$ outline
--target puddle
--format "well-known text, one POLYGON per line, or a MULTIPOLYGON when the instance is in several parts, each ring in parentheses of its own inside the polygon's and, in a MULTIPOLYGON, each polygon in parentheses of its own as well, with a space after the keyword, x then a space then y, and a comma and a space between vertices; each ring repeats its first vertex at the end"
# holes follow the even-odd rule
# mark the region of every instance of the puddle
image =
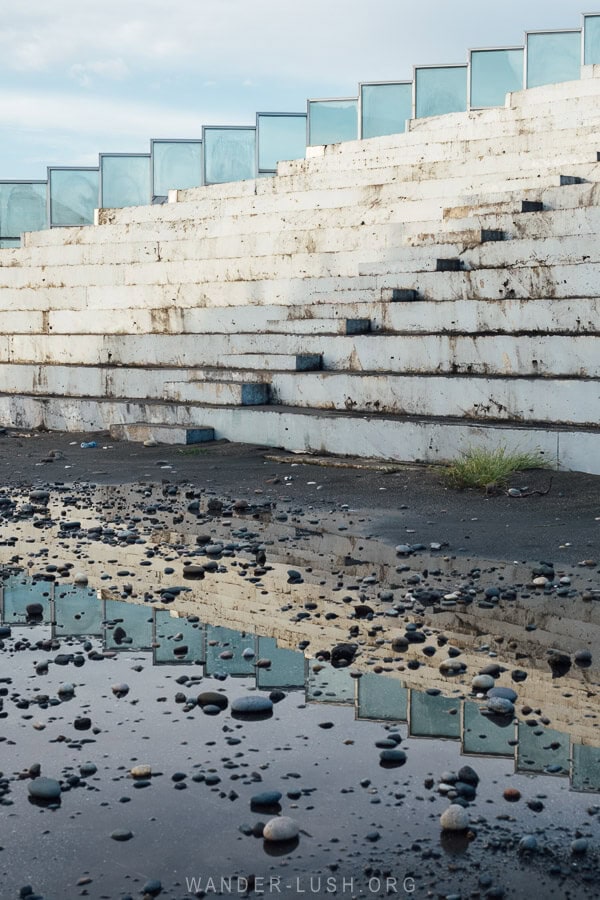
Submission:
POLYGON ((354 533, 353 511, 335 508, 325 517, 289 507, 221 505, 218 497, 181 487, 141 485, 130 487, 54 486, 48 490, 0 495, 1 622, 5 632, 0 653, 0 786, 5 825, 1 838, 2 897, 16 896, 29 883, 34 894, 48 898, 154 896, 174 898, 201 896, 492 896, 539 897, 598 897, 600 750, 595 649, 600 635, 596 566, 584 559, 540 577, 530 565, 487 563, 416 547, 399 551, 354 533), (490 665, 499 667, 492 684, 516 691, 514 714, 491 716, 485 690, 473 691, 473 677, 490 665), (61 782, 60 802, 41 806, 29 799, 38 764, 44 777, 61 782), (293 819, 300 833, 289 842, 264 840, 260 825, 275 817, 293 819), (442 831, 439 818, 454 799, 465 805, 467 830, 442 831), (237 712, 236 700, 258 697, 275 701, 260 717, 237 712), (132 778, 134 766, 151 766, 149 778, 132 778), (256 795, 274 791, 281 795, 257 806, 256 795))

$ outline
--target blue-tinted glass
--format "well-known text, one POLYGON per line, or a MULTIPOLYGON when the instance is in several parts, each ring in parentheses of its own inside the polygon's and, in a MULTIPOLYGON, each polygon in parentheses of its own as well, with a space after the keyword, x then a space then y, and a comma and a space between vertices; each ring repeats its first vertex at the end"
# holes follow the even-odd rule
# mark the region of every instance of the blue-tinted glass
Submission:
POLYGON ((100 159, 102 192, 101 203, 102 208, 119 208, 123 207, 145 205, 150 203, 150 155, 133 155, 102 155, 100 159))
POLYGON ((518 723, 517 771, 548 772, 548 767, 560 766, 560 771, 553 773, 565 775, 569 772, 570 739, 568 735, 542 726, 529 726, 523 722, 518 723))
POLYGON ((279 161, 298 159, 305 157, 306 143, 306 115, 277 115, 258 114, 257 119, 258 165, 259 171, 275 171, 279 161))
POLYGON ((362 84, 361 92, 362 137, 367 138, 405 132, 406 121, 412 117, 412 83, 399 83, 397 84, 362 84))
POLYGON ((467 66, 449 66, 443 67, 416 68, 415 72, 416 118, 440 115, 455 112, 465 111, 467 102, 467 66))
POLYGON ((204 148, 204 180, 206 184, 223 183, 254 178, 255 172, 255 150, 256 128, 212 128, 205 128, 203 132, 204 148))
POLYGON ((205 626, 199 622, 191 622, 186 618, 172 615, 170 610, 155 610, 155 637, 153 649, 153 662, 159 664, 167 664, 198 662, 204 659, 204 638, 205 626))
POLYGON ((199 186, 202 182, 202 146, 201 141, 152 141, 153 196, 166 196, 171 189, 184 189, 199 186))
POLYGON ((432 695, 414 690, 410 690, 410 734, 416 736, 460 738, 460 700, 448 698, 441 695, 432 695))
POLYGON ((52 583, 41 581, 34 581, 18 576, 12 576, 4 582, 2 604, 2 621, 7 624, 37 624, 41 622, 48 623, 50 619, 50 606, 53 588, 52 583), (41 617, 34 615, 36 611, 32 604, 41 605, 41 617))
POLYGON ((95 169, 71 168, 73 169, 49 169, 50 211, 50 224, 58 226, 72 226, 93 224, 95 210, 99 204, 99 170, 95 169))
POLYGON ((573 763, 572 764, 572 786, 575 790, 584 791, 592 791, 596 792, 600 791, 600 748, 588 745, 574 744, 572 748, 573 763))
POLYGON ((262 689, 282 688, 280 689, 303 688, 305 681, 305 658, 302 653, 288 648, 278 647, 275 639, 267 637, 258 637, 257 659, 268 659, 272 663, 269 668, 257 667, 257 686, 262 689))
POLYGON ((593 64, 600 64, 600 15, 596 16, 588 16, 584 17, 584 62, 586 65, 593 64))
POLYGON ((314 146, 358 139, 358 101, 353 99, 339 100, 321 100, 309 101, 308 113, 309 121, 309 145, 314 146))
POLYGON ((86 587, 74 585, 62 586, 57 585, 55 589, 55 610, 53 628, 53 635, 61 638, 72 635, 102 635, 102 604, 98 599, 95 591, 86 587))
POLYGON ((21 242, 20 238, 0 238, 0 249, 15 248, 20 247, 21 242))
POLYGON ((407 721, 407 709, 408 689, 398 680, 371 673, 364 673, 357 683, 357 717, 363 719, 377 719, 395 721, 407 721))
POLYGON ((499 723, 493 718, 481 714, 478 703, 467 701, 464 704, 464 715, 462 739, 462 750, 466 753, 486 755, 494 755, 510 757, 514 757, 514 747, 510 746, 509 741, 514 740, 515 730, 512 719, 508 718, 506 722, 499 723))
POLYGON ((561 32, 533 33, 527 35, 527 87, 532 87, 579 79, 581 62, 581 35, 579 31, 561 32))
POLYGON ((332 666, 311 663, 306 689, 306 696, 308 701, 354 704, 355 688, 355 680, 351 676, 348 668, 337 669, 332 666))
POLYGON ((105 629, 104 640, 107 648, 119 650, 150 649, 152 644, 153 625, 152 620, 152 609, 148 606, 121 601, 105 600, 104 618, 105 622, 105 629))
POLYGON ((472 51, 470 72, 471 84, 471 91, 470 104, 472 108, 480 108, 504 105, 506 94, 523 88, 523 65, 524 49, 505 49, 472 51))
POLYGON ((46 193, 47 187, 46 183, 19 183, 1 182, 0 187, 0 238, 18 238, 24 232, 41 230, 47 227, 46 193))
POLYGON ((256 639, 254 635, 243 635, 238 631, 226 627, 206 625, 206 675, 212 675, 219 674, 237 676, 245 676, 253 674, 256 660, 255 655, 248 658, 244 656, 244 650, 252 650, 256 653, 256 639))

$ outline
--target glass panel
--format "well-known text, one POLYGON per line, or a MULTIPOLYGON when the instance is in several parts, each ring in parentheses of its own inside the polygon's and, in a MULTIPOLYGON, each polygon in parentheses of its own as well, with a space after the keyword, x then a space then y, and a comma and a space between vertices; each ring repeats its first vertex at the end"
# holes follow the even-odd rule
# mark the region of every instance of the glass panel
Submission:
POLYGON ((99 204, 99 169, 94 169, 74 168, 70 169, 49 169, 50 215, 50 225, 55 226, 72 226, 93 224, 95 210, 99 204))
POLYGON ((183 189, 199 186, 202 182, 202 141, 152 141, 153 196, 167 196, 169 189, 183 189))
POLYGON ((308 107, 309 129, 309 145, 312 146, 354 140, 358 139, 358 101, 354 99, 341 99, 339 100, 319 100, 309 101, 308 107))
POLYGON ((415 69, 416 114, 416 118, 447 114, 466 110, 467 100, 467 66, 449 66, 447 67, 427 67, 415 69))
POLYGON ((600 64, 600 15, 596 16, 584 16, 584 62, 586 65, 593 64, 600 64))
POLYGON ((153 663, 158 664, 169 664, 199 662, 204 659, 204 640, 205 626, 199 622, 191 622, 186 618, 173 615, 170 610, 155 610, 155 639, 153 649, 153 663))
POLYGON ((471 84, 471 91, 470 102, 471 108, 480 108, 504 105, 506 94, 523 89, 523 69, 524 49, 501 49, 472 51, 470 72, 471 84))
POLYGON ((519 722, 518 727, 517 770, 527 772, 544 772, 548 774, 559 774, 566 775, 569 771, 569 757, 570 743, 569 736, 556 730, 547 728, 541 725, 537 726, 529 726, 523 722, 519 722), (549 772, 549 767, 559 767, 558 771, 549 772))
POLYGON ((410 691, 410 732, 411 736, 460 738, 460 699, 447 698, 441 695, 432 695, 414 690, 410 691))
POLYGON ((258 168, 260 172, 268 172, 275 171, 279 161, 290 160, 304 158, 306 147, 306 115, 281 115, 257 114, 258 168))
POLYGON ((203 132, 204 148, 204 180, 206 184, 222 183, 255 178, 255 150, 256 128, 205 128, 203 132))
POLYGON ((576 31, 548 33, 532 33, 527 35, 527 87, 532 87, 572 80, 580 79, 581 53, 581 31, 576 31))
POLYGON ((464 717, 462 739, 462 752, 471 754, 514 757, 514 748, 508 742, 515 739, 515 727, 513 721, 510 717, 505 717, 507 721, 501 723, 492 717, 483 715, 480 711, 479 704, 467 700, 464 704, 464 717))
POLYGON ((150 203, 150 155, 101 155, 100 160, 101 182, 101 207, 106 208, 118 208, 132 206, 145 205, 150 203))
POLYGON ((361 101, 362 137, 367 138, 405 132, 406 121, 412 117, 412 83, 400 83, 396 84, 361 84, 361 101))
POLYGON ((55 612, 52 632, 53 636, 63 638, 68 636, 91 635, 102 636, 102 605, 94 590, 81 586, 71 585, 69 586, 56 586, 55 591, 55 612))
POLYGON ((104 600, 104 616, 105 626, 104 641, 107 648, 117 650, 150 649, 152 644, 152 608, 139 604, 129 603, 125 601, 104 600))
POLYGON ((2 602, 2 622, 6 624, 46 624, 50 622, 50 608, 53 586, 51 582, 41 581, 31 581, 19 576, 12 576, 4 582, 2 602), (32 604, 41 606, 40 615, 32 604))
POLYGON ((206 675, 221 675, 246 676, 254 674, 254 667, 256 660, 256 639, 254 635, 243 635, 238 631, 220 626, 206 625, 206 675), (246 649, 254 651, 254 655, 246 659, 243 654, 246 649), (225 652, 226 658, 221 657, 225 652), (232 656, 228 659, 230 652, 232 656))
POLYGON ((573 757, 572 770, 572 786, 575 790, 584 791, 592 791, 596 792, 600 791, 600 748, 592 746, 578 744, 574 744, 572 748, 573 757))
POLYGON ((357 683, 357 718, 362 719, 375 719, 397 721, 407 721, 407 710, 408 690, 399 680, 370 673, 364 673, 357 683))
POLYGON ((35 231, 47 228, 46 190, 47 186, 45 182, 39 183, 27 183, 1 182, 0 187, 0 237, 5 238, 18 238, 22 232, 35 231))
POLYGON ((329 665, 325 665, 312 661, 310 665, 305 698, 309 701, 353 704, 355 693, 355 680, 351 676, 348 668, 337 669, 329 665))
POLYGON ((278 647, 275 638, 259 637, 257 654, 259 659, 268 659, 272 662, 270 668, 257 668, 257 687, 262 689, 282 688, 281 689, 303 688, 305 681, 305 658, 302 653, 291 649, 278 647))
POLYGON ((16 248, 20 247, 21 243, 20 238, 0 238, 0 249, 12 248, 16 248))

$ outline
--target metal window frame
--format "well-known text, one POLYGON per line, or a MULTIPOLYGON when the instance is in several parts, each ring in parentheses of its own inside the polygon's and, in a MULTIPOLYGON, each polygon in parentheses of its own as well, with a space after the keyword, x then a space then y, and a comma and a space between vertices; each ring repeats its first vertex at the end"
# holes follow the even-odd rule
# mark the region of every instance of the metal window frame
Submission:
MULTIPOLYGON (((545 29, 526 30, 524 33, 525 38, 524 45, 524 76, 523 81, 524 89, 529 89, 528 78, 528 41, 529 35, 575 33, 579 32, 582 36, 581 39, 583 42, 583 27, 578 28, 567 28, 545 29)), ((580 69, 581 67, 581 58, 580 60, 580 69)))
MULTIPOLYGON (((255 134, 255 145, 256 143, 256 125, 202 125, 202 184, 207 186, 213 184, 230 183, 228 182, 214 182, 206 180, 206 148, 205 137, 207 132, 214 131, 253 131, 255 134)), ((251 180, 256 175, 252 175, 250 179, 235 179, 238 180, 251 180)))
POLYGON ((352 102, 356 103, 357 121, 357 127, 356 131, 357 137, 353 140, 358 140, 359 127, 358 114, 359 98, 354 96, 350 97, 344 97, 309 98, 307 98, 307 147, 312 146, 322 146, 310 144, 310 104, 313 103, 352 102))
MULTIPOLYGON (((37 184, 46 186, 46 206, 47 208, 48 184, 47 180, 39 179, 0 179, 0 185, 33 185, 37 184)), ((21 232, 21 234, 17 235, 2 234, 1 229, 0 230, 0 239, 15 240, 21 240, 23 234, 28 232, 21 232)))
POLYGON ((582 23, 581 30, 581 66, 588 65, 585 60, 585 27, 586 19, 591 18, 596 18, 600 19, 600 11, 594 12, 585 12, 581 14, 582 23))
POLYGON ((464 68, 466 71, 466 97, 468 100, 469 66, 469 62, 464 63, 444 64, 435 64, 413 65, 413 77, 412 118, 416 120, 417 84, 417 70, 434 69, 453 69, 464 68))
POLYGON ((260 168, 260 138, 259 117, 282 118, 303 118, 307 120, 308 114, 304 112, 264 112, 256 112, 256 119, 255 166, 255 172, 257 176, 276 174, 276 169, 260 168))
MULTIPOLYGON (((486 53, 508 51, 516 51, 521 50, 525 54, 525 47, 522 45, 511 45, 513 46, 490 47, 479 47, 468 49, 468 64, 469 70, 467 82, 467 111, 475 111, 495 107, 480 107, 471 105, 472 89, 472 55, 475 53, 486 53)), ((522 79, 522 90, 524 87, 524 82, 522 79)))
POLYGON ((203 185, 203 142, 201 138, 152 138, 150 141, 150 180, 151 202, 154 202, 156 197, 165 195, 157 195, 155 191, 154 162, 154 144, 176 144, 180 143, 191 144, 200 144, 200 183, 198 187, 203 185))
MULTIPOLYGON (((99 162, 98 166, 99 170, 99 209, 110 208, 112 207, 104 207, 104 202, 103 191, 104 187, 103 182, 103 160, 106 158, 145 158, 149 160, 148 183, 148 191, 151 191, 151 157, 150 153, 122 152, 103 152, 98 155, 99 162)), ((150 205, 150 192, 149 195, 149 199, 146 205, 150 205)))
POLYGON ((370 87, 374 87, 390 85, 406 85, 411 87, 411 114, 412 112, 412 103, 413 83, 408 79, 403 80, 387 80, 363 81, 358 83, 358 128, 359 140, 364 140, 363 133, 363 122, 362 109, 363 101, 362 94, 364 86, 370 87))
POLYGON ((63 225, 53 224, 52 220, 51 185, 51 172, 56 171, 72 171, 76 172, 85 171, 93 171, 98 172, 98 193, 97 202, 100 203, 100 172, 99 167, 87 166, 47 166, 47 196, 46 200, 48 228, 58 228, 71 227, 84 227, 80 225, 63 225))

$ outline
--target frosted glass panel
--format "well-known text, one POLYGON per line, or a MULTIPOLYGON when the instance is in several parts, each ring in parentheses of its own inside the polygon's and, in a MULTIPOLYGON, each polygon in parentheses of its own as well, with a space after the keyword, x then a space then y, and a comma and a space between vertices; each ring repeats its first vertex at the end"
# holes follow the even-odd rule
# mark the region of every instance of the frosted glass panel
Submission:
POLYGON ((259 659, 268 659, 272 662, 270 668, 256 668, 257 686, 261 689, 270 689, 279 688, 284 689, 303 688, 305 681, 305 658, 302 653, 288 648, 278 647, 275 639, 268 637, 259 637, 257 655, 259 659))
POLYGON ((575 790, 584 791, 592 791, 596 792, 600 791, 600 748, 588 745, 574 744, 572 748, 573 763, 572 764, 572 786, 575 790))
POLYGON ((182 189, 199 186, 202 182, 202 145, 199 141, 152 141, 153 196, 167 196, 169 189, 182 189))
POLYGON ((416 736, 456 738, 460 738, 460 699, 453 699, 438 695, 432 695, 411 690, 410 695, 410 723, 409 730, 411 735, 416 736))
POLYGON ((0 249, 16 248, 20 247, 21 243, 20 238, 0 238, 0 249))
POLYGON ((30 624, 43 622, 47 624, 50 620, 50 604, 52 596, 53 586, 51 582, 29 580, 18 576, 12 576, 4 582, 2 602, 2 622, 8 624, 30 624), (34 608, 32 604, 41 605, 41 619, 34 615, 34 608))
POLYGON ((304 158, 306 146, 306 115, 283 115, 279 116, 264 114, 257 114, 258 168, 260 172, 272 172, 276 170, 277 163, 281 161, 304 158))
POLYGON ((255 178, 255 150, 256 128, 205 128, 203 132, 204 148, 204 180, 206 184, 222 183, 255 178))
POLYGON ((467 67, 463 66, 443 67, 415 68, 416 118, 440 115, 455 112, 465 111, 467 103, 467 67))
POLYGON ((215 675, 248 676, 254 674, 254 669, 256 650, 256 639, 254 635, 243 635, 238 631, 222 626, 206 625, 206 675, 215 675), (254 650, 254 656, 244 657, 244 650, 254 650))
POLYGON ((552 767, 552 773, 566 775, 569 771, 570 741, 569 736, 554 729, 529 726, 523 722, 518 722, 517 771, 548 772, 548 768, 552 767), (554 771, 555 766, 559 771, 554 771))
POLYGON ((584 61, 586 65, 593 64, 600 64, 600 15, 596 16, 588 16, 584 17, 584 61))
POLYGON ((153 649, 153 663, 158 664, 167 664, 201 662, 204 657, 204 641, 205 627, 201 622, 191 621, 184 617, 172 616, 170 610, 155 610, 155 637, 153 649))
POLYGON ((61 639, 68 636, 91 635, 101 636, 102 632, 102 604, 98 599, 95 591, 86 587, 74 585, 68 586, 55 586, 55 612, 52 634, 61 639))
POLYGON ((104 641, 107 649, 123 650, 142 649, 150 649, 152 644, 152 609, 145 605, 129 603, 124 601, 105 600, 104 618, 105 626, 104 641))
POLYGON ((326 702, 345 704, 354 704, 355 688, 355 681, 352 677, 348 668, 337 669, 329 665, 322 665, 311 662, 306 687, 306 699, 310 702, 326 702))
POLYGON ((399 680, 371 673, 364 673, 357 683, 357 718, 362 719, 377 719, 395 721, 407 721, 407 706, 408 690, 399 680))
POLYGON ((506 722, 498 723, 494 718, 483 715, 480 711, 479 704, 471 701, 465 701, 463 714, 462 751, 471 754, 514 757, 514 748, 509 742, 515 738, 515 728, 512 720, 508 716, 506 722))
POLYGON ((321 100, 309 101, 308 107, 309 127, 309 142, 311 146, 336 143, 344 141, 354 140, 358 139, 358 101, 353 99, 339 100, 321 100))
POLYGON ((471 108, 480 108, 504 105, 506 93, 523 89, 523 69, 524 49, 505 49, 472 51, 470 72, 471 84, 471 91, 470 102, 471 108))
POLYGON ((99 169, 71 168, 73 169, 50 169, 48 174, 49 178, 50 206, 50 226, 72 226, 93 224, 95 210, 99 204, 99 169))
POLYGON ((45 229, 47 225, 46 192, 47 187, 45 182, 34 183, 2 182, 0 186, 0 238, 18 238, 22 232, 35 231, 45 229))
POLYGON ((527 87, 532 87, 572 80, 580 79, 581 51, 581 31, 576 31, 562 32, 532 33, 527 35, 527 87))
POLYGON ((150 194, 150 155, 106 155, 102 154, 100 158, 101 184, 101 207, 106 208, 116 208, 149 204, 151 199, 150 194))
POLYGON ((361 84, 361 103, 362 137, 367 138, 405 132, 406 119, 412 118, 412 83, 399 83, 397 84, 361 84))

